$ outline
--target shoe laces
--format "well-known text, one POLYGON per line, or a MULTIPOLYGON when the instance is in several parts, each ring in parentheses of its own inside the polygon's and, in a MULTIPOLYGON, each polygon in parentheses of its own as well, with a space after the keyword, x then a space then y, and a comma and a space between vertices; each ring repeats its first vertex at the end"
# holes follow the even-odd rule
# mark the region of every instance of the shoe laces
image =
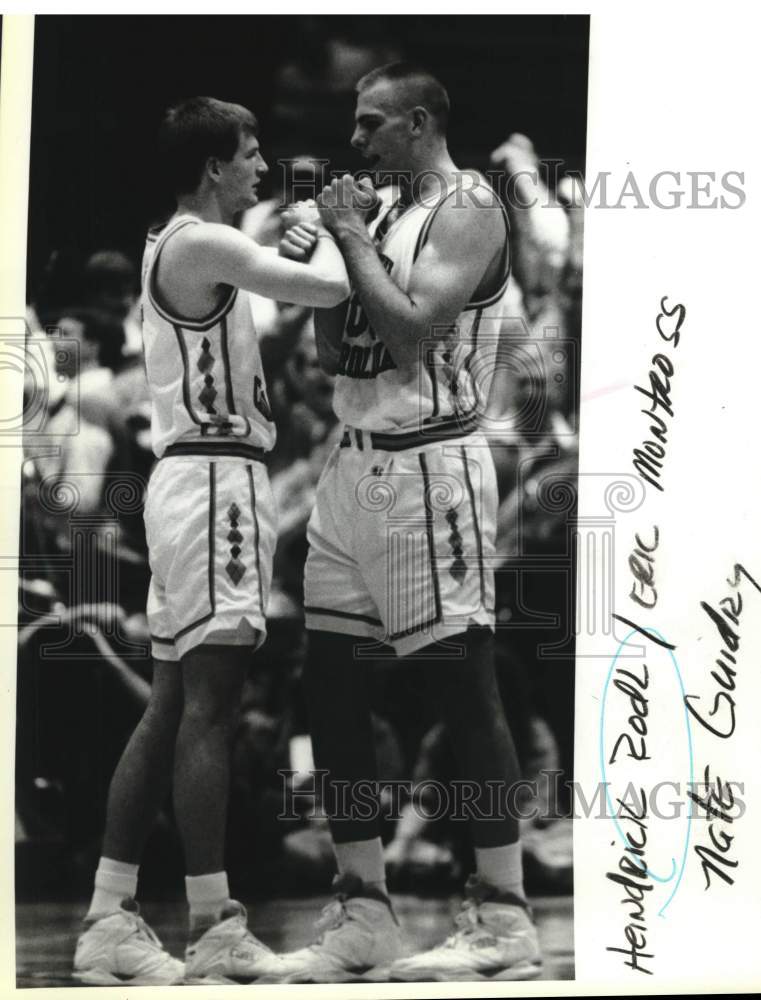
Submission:
POLYGON ((255 952, 259 952, 271 954, 272 950, 270 947, 256 937, 250 929, 246 926, 244 935, 241 938, 236 948, 240 948, 242 945, 250 947, 255 952))
POLYGON ((497 943, 494 935, 484 925, 480 915, 478 903, 474 899, 466 898, 463 902, 459 913, 455 916, 456 932, 448 937, 444 943, 444 947, 452 948, 463 947, 471 948, 488 946, 497 943))
POLYGON ((323 943, 326 934, 341 927, 351 916, 347 909, 346 904, 347 896, 338 893, 322 910, 315 927, 316 937, 314 943, 318 945, 323 943))
POLYGON ((236 925, 240 936, 235 946, 238 950, 242 946, 250 948, 254 951, 271 953, 271 949, 254 935, 248 926, 248 917, 245 907, 236 901, 235 901, 221 914, 221 922, 229 920, 236 925))
POLYGON ((164 952, 163 946, 158 936, 142 917, 135 913, 132 914, 135 927, 133 934, 140 939, 147 942, 153 949, 159 952, 164 952))

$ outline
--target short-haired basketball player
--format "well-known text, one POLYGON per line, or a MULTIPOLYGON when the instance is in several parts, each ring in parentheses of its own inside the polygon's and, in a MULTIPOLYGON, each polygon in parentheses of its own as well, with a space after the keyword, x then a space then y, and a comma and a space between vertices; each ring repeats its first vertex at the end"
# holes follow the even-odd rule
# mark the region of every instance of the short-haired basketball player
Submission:
POLYGON ((428 72, 396 63, 371 72, 359 82, 353 142, 374 171, 396 175, 398 197, 381 190, 382 209, 368 226, 359 205, 366 197, 349 175, 332 183, 318 199, 319 214, 344 255, 353 290, 348 305, 317 312, 318 347, 323 365, 336 376, 334 407, 346 429, 321 478, 308 534, 310 544, 305 583, 310 648, 305 675, 315 762, 331 782, 348 787, 346 798, 328 796, 328 811, 338 867, 337 896, 320 923, 321 936, 307 948, 281 956, 281 977, 290 981, 340 981, 372 967, 389 966, 394 980, 529 979, 541 972, 537 934, 524 893, 517 817, 507 808, 508 790, 519 778, 518 762, 495 682, 493 553, 497 499, 494 466, 478 422, 487 394, 510 262, 506 212, 481 175, 459 171, 449 155, 445 135, 449 103, 445 89, 428 72), (399 930, 387 893, 376 799, 357 783, 377 780, 366 678, 369 639, 389 643, 399 656, 418 656, 453 744, 461 776, 474 792, 469 809, 476 864, 453 935, 441 946, 416 956, 402 957, 399 930))
POLYGON ((333 307, 350 293, 345 268, 334 241, 325 230, 311 233, 317 245, 308 264, 286 259, 241 234, 232 226, 237 216, 257 202, 257 187, 267 168, 260 151, 255 117, 245 108, 209 98, 194 98, 167 111, 160 146, 177 198, 177 211, 164 227, 148 234, 143 267, 143 329, 145 361, 153 408, 152 439, 158 461, 146 494, 145 517, 152 578, 147 606, 155 670, 150 702, 120 761, 111 784, 102 855, 95 878, 95 890, 74 960, 75 977, 85 982, 114 985, 250 979, 262 972, 272 953, 248 931, 245 908, 229 898, 224 852, 231 742, 238 716, 241 690, 253 650, 263 642, 275 536, 275 509, 262 457, 276 440, 247 292, 302 305, 333 307), (139 860, 150 829, 173 779, 175 813, 184 849, 191 930, 185 965, 167 953, 139 915, 134 901, 139 860))

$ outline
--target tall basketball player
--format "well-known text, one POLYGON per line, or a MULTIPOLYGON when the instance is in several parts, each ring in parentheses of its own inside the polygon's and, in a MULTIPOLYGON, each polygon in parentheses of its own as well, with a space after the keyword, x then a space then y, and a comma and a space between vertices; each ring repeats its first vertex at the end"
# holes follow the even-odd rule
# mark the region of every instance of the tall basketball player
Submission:
POLYGON ((146 369, 152 400, 152 440, 158 460, 147 491, 145 515, 152 579, 147 603, 155 671, 150 702, 119 763, 110 788, 105 836, 91 904, 75 955, 75 977, 90 984, 134 984, 249 979, 261 973, 272 953, 248 931, 245 908, 229 898, 224 852, 231 741, 236 724, 243 681, 254 649, 265 640, 265 619, 275 538, 275 508, 262 458, 276 440, 247 292, 295 304, 331 307, 349 295, 345 266, 333 239, 325 230, 311 233, 316 246, 308 264, 282 258, 235 230, 235 218, 257 202, 257 187, 267 168, 259 148, 256 119, 245 107, 197 97, 168 110, 163 126, 161 148, 177 198, 177 211, 164 227, 148 234, 143 269, 143 333, 146 369), (168 954, 138 913, 135 897, 139 860, 150 829, 173 778, 175 813, 184 848, 191 930, 185 965, 168 954))
POLYGON ((537 935, 524 894, 517 818, 510 806, 510 789, 519 778, 517 758, 495 683, 493 550, 497 501, 494 469, 486 441, 477 428, 489 386, 510 262, 506 212, 481 175, 459 171, 449 155, 445 135, 449 105, 445 88, 427 72, 398 63, 372 71, 359 82, 353 143, 377 174, 394 174, 399 186, 379 191, 383 207, 369 226, 359 206, 367 196, 348 174, 325 189, 318 200, 320 216, 344 255, 352 286, 349 304, 317 313, 318 348, 323 365, 336 376, 334 407, 346 430, 322 475, 308 532, 310 547, 306 570, 306 612, 310 643, 306 677, 315 763, 347 797, 329 796, 327 804, 338 869, 337 896, 320 925, 321 935, 311 946, 281 957, 281 978, 292 981, 340 980, 372 967, 388 966, 393 980, 529 979, 541 972, 537 935), (377 801, 367 793, 377 776, 366 681, 369 639, 389 643, 398 655, 420 658, 471 796, 467 806, 477 863, 453 934, 440 948, 403 958, 398 925, 386 890, 377 801))

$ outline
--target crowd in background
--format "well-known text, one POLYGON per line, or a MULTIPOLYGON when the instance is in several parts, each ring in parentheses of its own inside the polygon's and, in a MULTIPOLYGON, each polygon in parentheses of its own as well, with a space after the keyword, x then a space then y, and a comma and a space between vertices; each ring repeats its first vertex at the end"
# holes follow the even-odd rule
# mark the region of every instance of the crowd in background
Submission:
MULTIPOLYGON (((146 702, 151 676, 145 604, 149 575, 140 501, 154 460, 150 446, 150 404, 141 355, 138 264, 115 249, 102 249, 78 266, 55 252, 29 306, 30 354, 37 353, 48 380, 27 386, 27 408, 42 402, 42 423, 26 441, 22 488, 17 735, 17 887, 22 894, 77 893, 86 889, 99 851, 108 783, 118 758, 146 702)), ((499 486, 497 601, 499 683, 525 775, 538 780, 536 795, 526 793, 540 815, 522 824, 528 891, 569 891, 572 873, 568 810, 573 758, 573 607, 572 539, 576 466, 582 265, 582 213, 573 183, 566 178, 551 192, 532 181, 533 208, 518 208, 532 198, 506 197, 512 230, 513 274, 484 426, 492 446, 499 486)), ((307 796, 297 799, 295 813, 282 820, 284 789, 308 785, 310 753, 299 679, 305 646, 302 588, 308 518, 318 477, 339 432, 331 406, 332 382, 318 367, 311 310, 251 296, 279 439, 268 463, 281 517, 266 645, 253 657, 235 749, 229 829, 229 868, 239 895, 327 888, 333 863, 326 823, 307 796)), ((431 715, 416 666, 381 656, 371 666, 378 758, 382 780, 412 782, 412 795, 401 802, 401 818, 385 822, 384 835, 392 885, 421 892, 447 892, 470 867, 464 823, 433 816, 429 782, 456 778, 444 730, 431 715)), ((343 83, 366 69, 360 53, 336 42, 312 72, 298 62, 282 68, 279 89, 280 115, 318 124, 352 93, 343 83)), ((179 887, 183 866, 169 801, 147 852, 141 879, 154 893, 179 887)), ((305 158, 241 224, 260 241, 276 246, 280 235, 279 206, 320 166, 305 158)), ((537 169, 538 155, 525 135, 492 136, 491 168, 504 197, 508 183, 537 169)))

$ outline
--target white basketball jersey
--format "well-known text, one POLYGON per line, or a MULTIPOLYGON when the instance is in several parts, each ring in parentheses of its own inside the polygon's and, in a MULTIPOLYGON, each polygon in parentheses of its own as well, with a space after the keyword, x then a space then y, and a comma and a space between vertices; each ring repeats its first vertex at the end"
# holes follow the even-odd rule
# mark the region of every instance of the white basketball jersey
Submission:
MULTIPOLYGON (((450 327, 433 330, 422 344, 418 362, 398 369, 390 353, 370 327, 356 290, 352 293, 345 322, 334 399, 334 410, 342 422, 367 431, 405 432, 417 428, 446 431, 450 428, 475 429, 479 416, 484 413, 494 367, 510 266, 508 223, 505 208, 500 204, 492 210, 504 214, 505 234, 500 275, 490 296, 469 302, 450 327)), ((414 202, 384 231, 384 220, 390 209, 388 189, 380 193, 387 203, 369 228, 385 268, 401 290, 408 290, 415 261, 426 242, 437 210, 447 200, 456 196, 466 205, 470 191, 484 186, 493 200, 495 194, 482 176, 470 172, 431 198, 414 202)))
POLYGON ((155 281, 156 268, 165 242, 186 225, 204 224, 194 216, 177 216, 162 228, 148 232, 142 267, 142 320, 145 363, 152 404, 151 436, 154 453, 160 458, 170 444, 199 441, 223 446, 231 440, 267 450, 274 445, 276 434, 268 402, 258 342, 247 291, 230 287, 218 305, 205 319, 189 319, 173 312, 162 302, 155 281))

